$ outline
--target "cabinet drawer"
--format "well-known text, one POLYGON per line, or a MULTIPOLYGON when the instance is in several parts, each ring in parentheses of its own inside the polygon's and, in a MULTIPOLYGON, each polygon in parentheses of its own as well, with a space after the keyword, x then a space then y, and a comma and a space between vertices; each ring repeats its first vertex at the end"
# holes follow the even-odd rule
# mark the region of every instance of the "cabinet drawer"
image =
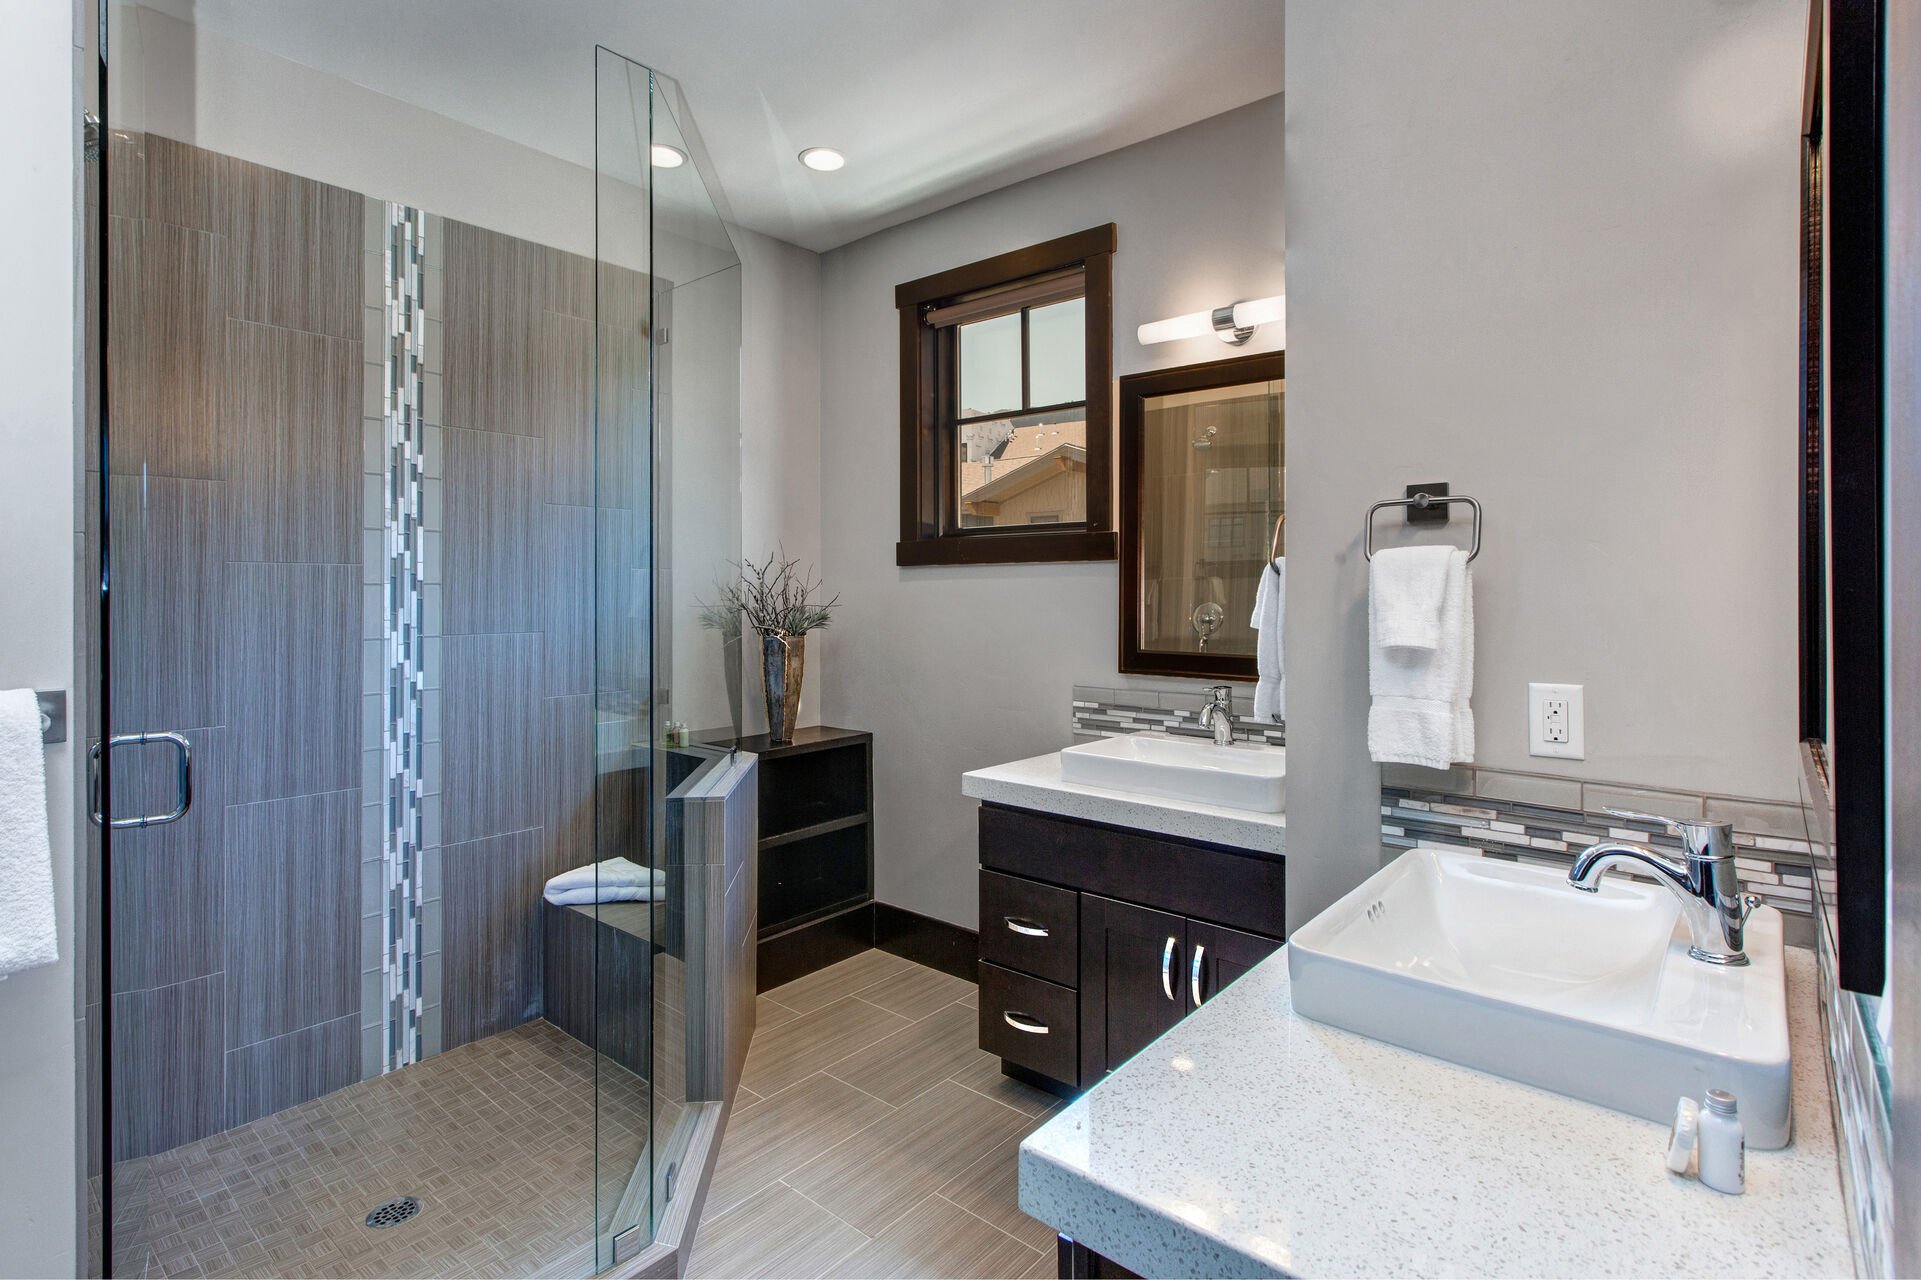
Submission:
POLYGON ((1073 990, 983 961, 979 967, 979 1033, 981 1049, 1049 1078, 1072 1086, 1077 1080, 1078 1044, 1078 998, 1073 990))
POLYGON ((983 870, 980 875, 980 959, 1064 986, 1077 987, 1079 895, 1074 891, 983 870))
POLYGON ((1152 904, 1155 908, 1261 935, 1276 936, 1285 932, 1285 858, 987 803, 979 810, 979 862, 983 869, 1096 894, 1120 901, 1152 904))

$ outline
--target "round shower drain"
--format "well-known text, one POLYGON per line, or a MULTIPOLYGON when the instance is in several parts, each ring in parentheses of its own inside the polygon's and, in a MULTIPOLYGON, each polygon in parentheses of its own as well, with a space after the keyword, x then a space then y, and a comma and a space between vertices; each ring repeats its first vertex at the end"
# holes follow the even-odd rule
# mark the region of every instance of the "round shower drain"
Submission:
POLYGON ((413 1218, 421 1212, 422 1204, 417 1198, 409 1196, 389 1201, 377 1207, 366 1215, 366 1225, 371 1228, 386 1228, 396 1226, 413 1218))

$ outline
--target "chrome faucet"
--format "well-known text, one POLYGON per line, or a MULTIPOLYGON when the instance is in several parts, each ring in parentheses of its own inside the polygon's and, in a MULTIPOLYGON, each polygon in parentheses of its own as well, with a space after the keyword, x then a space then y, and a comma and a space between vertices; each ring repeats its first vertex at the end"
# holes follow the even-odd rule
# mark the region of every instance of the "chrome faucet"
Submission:
POLYGON ((1693 939, 1688 955, 1705 963, 1734 966, 1750 963, 1743 950, 1745 922, 1760 899, 1740 894, 1732 842, 1733 824, 1724 822, 1686 821, 1607 808, 1612 816, 1665 824, 1683 841, 1685 862, 1636 844, 1606 840, 1585 848, 1576 858, 1568 878, 1575 888, 1598 893, 1603 872, 1617 863, 1634 862, 1647 867, 1678 896, 1693 939))
POLYGON ((1233 732, 1232 713, 1232 686, 1218 685, 1208 689, 1199 720, 1200 728, 1212 731, 1215 745, 1226 746, 1231 745, 1233 732))

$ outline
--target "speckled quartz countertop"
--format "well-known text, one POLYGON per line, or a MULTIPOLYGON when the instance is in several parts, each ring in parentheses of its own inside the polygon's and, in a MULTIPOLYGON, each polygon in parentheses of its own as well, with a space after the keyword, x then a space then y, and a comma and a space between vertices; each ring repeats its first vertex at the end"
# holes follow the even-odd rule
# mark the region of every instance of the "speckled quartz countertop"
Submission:
POLYGON ((985 801, 1278 855, 1286 852, 1286 814, 1265 813, 1083 785, 1063 780, 1058 752, 964 773, 962 791, 967 796, 985 801))
POLYGON ((1666 1127, 1457 1066, 1307 1020, 1291 1011, 1286 949, 1265 961, 1026 1139, 1019 1154, 1021 1209, 1124 1266, 1148 1276, 1513 1275, 1845 1276, 1852 1272, 1825 1079, 1811 952, 1790 947, 1787 966, 1794 1077, 1795 1139, 1784 1151, 1749 1153, 1747 1194, 1730 1198, 1664 1169, 1666 1127))

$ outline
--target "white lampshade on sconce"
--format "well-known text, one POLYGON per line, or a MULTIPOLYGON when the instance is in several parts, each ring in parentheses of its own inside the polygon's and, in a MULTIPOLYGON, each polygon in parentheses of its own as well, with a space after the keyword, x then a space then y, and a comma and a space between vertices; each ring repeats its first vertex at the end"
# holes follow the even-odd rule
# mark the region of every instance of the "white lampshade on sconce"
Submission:
POLYGON ((1266 324, 1285 324, 1286 305, 1284 294, 1271 297, 1236 303, 1232 305, 1143 324, 1137 327, 1137 340, 1144 345, 1200 337, 1212 333, 1228 344, 1237 346, 1245 344, 1260 326, 1266 324))

